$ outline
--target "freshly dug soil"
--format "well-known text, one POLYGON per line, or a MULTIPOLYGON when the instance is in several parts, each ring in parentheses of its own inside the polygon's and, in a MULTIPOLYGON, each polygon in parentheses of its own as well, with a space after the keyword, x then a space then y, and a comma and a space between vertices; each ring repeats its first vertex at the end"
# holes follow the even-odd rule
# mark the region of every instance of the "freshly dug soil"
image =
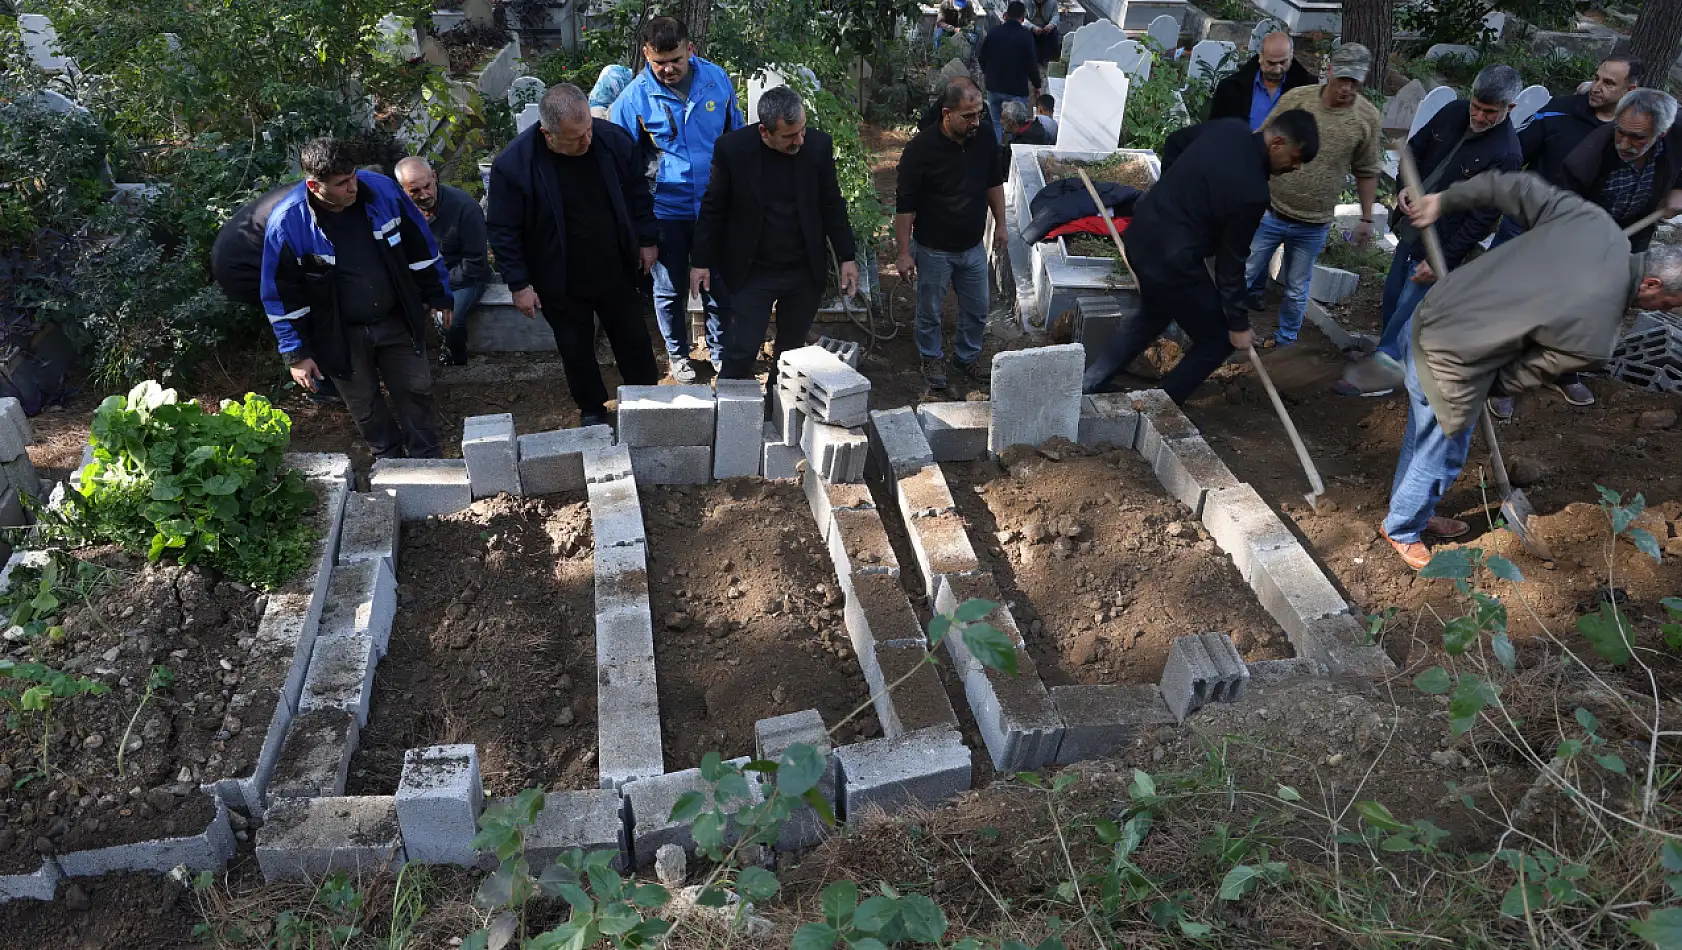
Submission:
MULTIPOLYGON (((109 547, 73 552, 72 557, 106 569, 102 583, 78 601, 61 592, 65 606, 55 622, 65 633, 56 643, 46 633, 33 641, 7 638, 4 656, 20 664, 34 662, 109 686, 110 693, 59 699, 53 703, 47 739, 48 776, 40 777, 43 713, 16 711, 18 725, 0 734, 0 874, 35 871, 42 855, 202 833, 215 813, 212 799, 198 792, 201 780, 250 773, 285 666, 253 663, 250 645, 262 611, 259 594, 245 585, 221 581, 200 568, 149 564, 109 547), (140 704, 153 666, 168 668, 174 683, 155 692, 134 724, 120 776, 115 763, 123 733, 140 704)), ((39 573, 18 570, 11 581, 20 589, 37 589, 39 573)), ((7 678, 0 683, 13 704, 30 684, 7 678)), ((61 590, 73 572, 61 567, 61 590)))
POLYGON ((999 562, 993 567, 1047 685, 1156 682, 1170 646, 1176 636, 1210 631, 1228 633, 1247 660, 1287 658, 1294 655, 1282 630, 1262 608, 1228 556, 1219 550, 1196 518, 1163 490, 1148 466, 1130 450, 1096 451, 1056 439, 1037 450, 1018 447, 1000 457, 1004 472, 989 461, 944 466, 960 511, 971 525, 971 543, 992 549, 999 562))
POLYGON ((393 794, 400 778, 404 754, 410 748, 459 743, 476 744, 486 794, 511 795, 526 788, 577 789, 596 787, 594 573, 588 509, 581 496, 503 497, 480 500, 458 514, 404 525, 399 554, 399 606, 388 652, 377 669, 371 712, 351 768, 348 794, 393 794))
POLYGON ((1084 170, 1094 182, 1111 182, 1130 186, 1146 192, 1154 183, 1144 158, 1123 155, 1096 162, 1084 161, 1068 161, 1045 157, 1040 159, 1045 180, 1049 182, 1064 178, 1078 178, 1078 170, 1084 170))
MULTIPOLYGON (((830 728, 867 701, 869 694, 843 625, 843 598, 825 547, 801 488, 787 484, 729 480, 696 487, 640 488, 649 556, 649 578, 666 768, 669 772, 697 766, 706 752, 715 750, 728 757, 754 754, 756 720, 816 708, 830 728)), ((880 735, 880 726, 868 709, 837 740, 837 744, 880 735)))

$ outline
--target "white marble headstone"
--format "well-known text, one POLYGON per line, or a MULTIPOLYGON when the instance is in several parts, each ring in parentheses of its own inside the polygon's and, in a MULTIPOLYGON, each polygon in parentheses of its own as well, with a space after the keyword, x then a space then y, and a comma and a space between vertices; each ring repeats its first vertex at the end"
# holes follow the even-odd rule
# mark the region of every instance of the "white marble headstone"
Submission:
POLYGON ((1259 51, 1263 39, 1269 34, 1276 31, 1277 24, 1272 19, 1263 19, 1257 23, 1251 32, 1248 50, 1253 53, 1259 51))
POLYGON ((506 95, 507 104, 511 110, 520 110, 527 104, 540 102, 547 90, 547 86, 540 78, 528 75, 516 77, 511 83, 506 95))
POLYGON ((1409 127, 1421 103, 1425 97, 1426 91, 1421 81, 1416 79, 1410 81, 1387 100, 1382 119, 1382 128, 1389 130, 1401 130, 1409 127))
POLYGON ((1226 58, 1235 51, 1235 44, 1227 41, 1203 40, 1195 45, 1192 49, 1187 75, 1188 81, 1205 80, 1217 81, 1235 68, 1235 61, 1226 58), (1227 64, 1223 69, 1221 64, 1224 58, 1227 64))
POLYGON ((1516 100, 1510 116, 1515 129, 1523 128, 1531 119, 1551 98, 1551 94, 1546 87, 1539 85, 1531 85, 1522 90, 1516 100))
POLYGON ((1165 14, 1159 16, 1152 20, 1147 29, 1147 35, 1158 43, 1163 51, 1172 51, 1177 48, 1178 44, 1180 29, 1179 23, 1171 16, 1165 14))
POLYGON ((1124 32, 1109 20, 1100 20, 1085 25, 1076 30, 1068 62, 1068 71, 1071 76, 1074 70, 1089 60, 1107 58, 1108 51, 1118 43, 1127 39, 1124 32))
POLYGON ((44 71, 51 73, 65 73, 70 68, 70 60, 62 55, 56 31, 48 17, 41 14, 21 14, 17 19, 19 30, 27 52, 36 66, 44 71))
POLYGON ((379 35, 378 49, 383 53, 405 61, 417 58, 420 54, 420 48, 416 33, 413 27, 406 19, 395 14, 386 14, 375 25, 379 35))
POLYGON ((1094 61, 1084 63, 1069 76, 1065 86, 1065 101, 1056 146, 1061 149, 1110 151, 1118 147, 1129 88, 1128 75, 1112 62, 1094 61))
MULTIPOLYGON (((777 69, 768 67, 749 80, 746 114, 746 122, 758 122, 758 102, 764 92, 772 88, 788 85, 786 75, 777 69)), ((805 81, 815 88, 821 88, 817 75, 808 67, 800 66, 796 71, 804 77, 805 81)))
POLYGON ((516 117, 517 132, 522 133, 540 121, 540 108, 538 103, 533 102, 525 105, 516 117))
POLYGON ((1410 139, 1443 107, 1457 98, 1453 87, 1439 86, 1428 93, 1421 102, 1418 110, 1415 114, 1409 127, 1408 138, 1410 139))
POLYGON ((87 112, 88 110, 62 94, 52 90, 40 90, 30 97, 33 104, 47 111, 62 114, 67 114, 73 112, 87 112))
POLYGON ((478 25, 495 26, 495 13, 489 0, 464 0, 460 8, 468 22, 478 25))
POLYGON ((1427 60, 1436 61, 1448 58, 1470 60, 1477 58, 1477 50, 1472 46, 1461 44, 1450 44, 1438 43, 1428 48, 1425 55, 1427 60))
POLYGON ((1096 58, 1116 63, 1133 81, 1142 82, 1149 80, 1153 61, 1152 55, 1142 44, 1130 39, 1124 39, 1111 48, 1106 55, 1096 58))

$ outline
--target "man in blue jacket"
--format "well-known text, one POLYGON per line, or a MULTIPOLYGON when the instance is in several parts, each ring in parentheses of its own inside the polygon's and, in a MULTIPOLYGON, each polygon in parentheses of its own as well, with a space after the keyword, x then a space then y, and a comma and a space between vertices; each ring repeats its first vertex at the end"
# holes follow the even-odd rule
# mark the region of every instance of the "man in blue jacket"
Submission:
MULTIPOLYGON (((682 21, 664 16, 652 19, 644 30, 644 55, 648 63, 612 105, 611 120, 633 136, 649 161, 658 231, 658 259, 653 269, 656 314, 666 345, 671 374, 678 383, 694 382, 696 373, 689 360, 691 348, 688 319, 689 257, 703 196, 709 180, 715 143, 720 136, 745 124, 730 80, 721 67, 695 55, 682 21)), ((729 290, 715 277, 701 296, 706 313, 706 342, 715 373, 723 367, 723 329, 729 318, 729 290)))
POLYGON ((349 150, 331 138, 318 138, 305 144, 298 159, 305 178, 274 207, 265 229, 260 283, 262 302, 294 381, 313 393, 323 375, 332 379, 375 457, 439 457, 440 445, 424 340, 425 327, 433 317, 449 323, 453 302, 443 259, 419 211, 392 178, 357 169, 349 150), (395 419, 381 392, 382 381, 395 406, 395 419))

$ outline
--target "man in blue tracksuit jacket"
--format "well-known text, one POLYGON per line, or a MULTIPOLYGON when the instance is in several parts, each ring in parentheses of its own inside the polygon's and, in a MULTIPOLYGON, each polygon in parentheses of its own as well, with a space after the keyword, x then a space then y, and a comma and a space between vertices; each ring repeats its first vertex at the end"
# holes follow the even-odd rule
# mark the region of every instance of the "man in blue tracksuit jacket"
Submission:
MULTIPOLYGON (((666 344, 671 374, 680 384, 695 381, 697 371, 691 366, 688 316, 689 256, 702 199, 709 180, 714 147, 719 136, 745 125, 732 85, 722 68, 694 54, 683 23, 670 17, 655 17, 644 30, 644 54, 649 66, 628 85, 612 106, 611 119, 640 143, 649 165, 658 230, 658 261, 652 270, 657 318, 666 344)), ((702 296, 706 312, 706 342, 715 371, 722 365, 722 331, 729 317, 729 292, 715 276, 702 296)))
POLYGON ((264 231, 260 294, 283 357, 299 385, 314 392, 322 376, 332 379, 375 457, 439 457, 440 444, 423 334, 434 313, 447 328, 453 312, 446 267, 423 217, 395 181, 380 174, 357 171, 351 153, 338 141, 323 137, 304 144, 299 160, 305 179, 274 206, 264 231), (382 381, 395 406, 395 419, 381 392, 382 381))

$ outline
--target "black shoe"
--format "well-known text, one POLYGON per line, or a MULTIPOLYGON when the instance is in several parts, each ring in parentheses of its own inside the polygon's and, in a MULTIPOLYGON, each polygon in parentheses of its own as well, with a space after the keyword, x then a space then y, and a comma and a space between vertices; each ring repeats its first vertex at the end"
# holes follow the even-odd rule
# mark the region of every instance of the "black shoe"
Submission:
POLYGON ((990 367, 978 359, 967 364, 952 358, 950 365, 955 373, 962 378, 979 385, 988 385, 990 381, 990 367))
POLYGON ((466 353, 455 351, 447 347, 440 350, 438 361, 441 366, 465 366, 469 362, 466 353))
POLYGON ((948 380, 942 365, 943 361, 937 358, 925 358, 921 360, 920 368, 925 382, 929 389, 939 391, 947 389, 948 385, 948 380))
POLYGON ((599 425, 612 425, 612 416, 603 410, 602 412, 587 412, 581 414, 581 427, 587 427, 599 425))

